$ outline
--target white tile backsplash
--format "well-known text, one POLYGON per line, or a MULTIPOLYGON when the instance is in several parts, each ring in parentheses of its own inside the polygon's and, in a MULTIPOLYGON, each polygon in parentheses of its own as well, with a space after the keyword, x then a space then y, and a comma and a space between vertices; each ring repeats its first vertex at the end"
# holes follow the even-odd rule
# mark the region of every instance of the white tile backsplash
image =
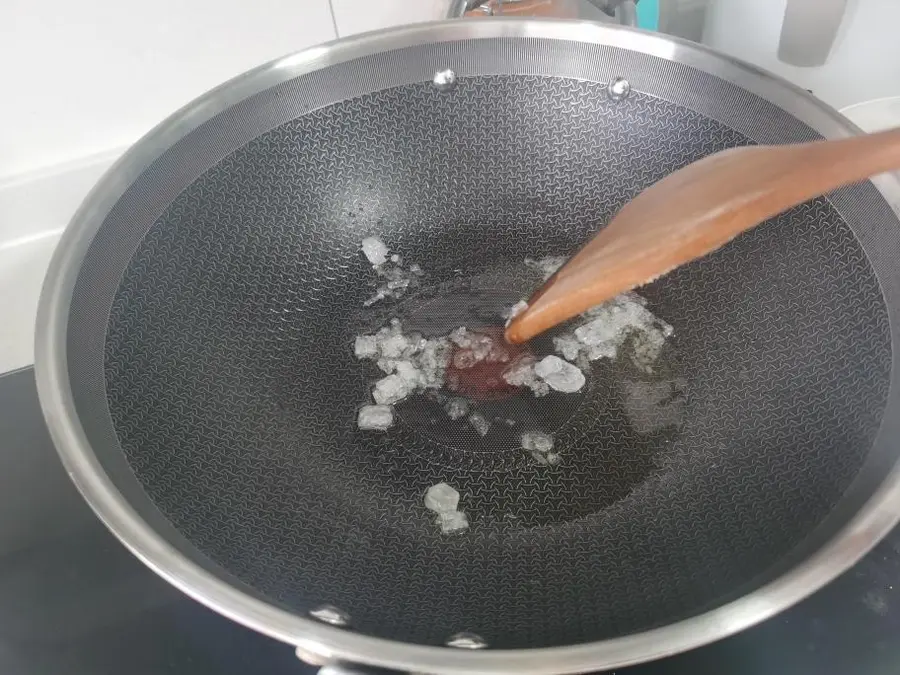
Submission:
POLYGON ((445 18, 449 5, 449 0, 331 0, 338 32, 341 37, 397 25, 423 22, 445 18))
POLYGON ((182 105, 229 78, 279 56, 335 38, 335 27, 341 37, 396 25, 443 19, 450 0, 199 0, 156 0, 152 3, 123 3, 116 0, 48 0, 37 5, 29 0, 0 1, 0 26, 17 26, 0 41, 0 75, 7 105, 0 108, 0 324, 0 374, 32 363, 34 319, 43 278, 60 233, 85 194, 124 148, 182 105))
POLYGON ((30 364, 33 358, 34 317, 43 278, 60 232, 92 185, 123 149, 181 106, 228 79, 272 59, 337 37, 328 0, 161 0, 134 3, 117 0, 43 0, 0 0, 0 76, 3 104, 0 108, 0 326, 0 373, 30 364))
POLYGON ((3 104, 0 108, 0 179, 128 145, 175 110, 221 82, 272 59, 335 38, 328 0, 154 0, 148 3, 117 0, 0 0, 0 77, 3 104))

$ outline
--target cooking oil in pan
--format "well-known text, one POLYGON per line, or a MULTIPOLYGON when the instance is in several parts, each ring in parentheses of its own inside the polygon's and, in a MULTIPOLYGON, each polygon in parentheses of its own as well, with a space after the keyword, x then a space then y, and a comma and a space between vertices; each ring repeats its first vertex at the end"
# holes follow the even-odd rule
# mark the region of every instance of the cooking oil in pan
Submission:
MULTIPOLYGON (((678 368, 676 336, 640 296, 629 295, 606 308, 535 338, 523 347, 513 347, 502 341, 502 329, 510 308, 529 295, 563 258, 504 263, 478 273, 433 273, 444 278, 442 283, 429 283, 432 271, 426 269, 399 299, 372 305, 361 323, 352 327, 362 341, 361 364, 371 395, 388 405, 375 411, 383 421, 380 428, 360 429, 367 441, 384 448, 393 459, 383 469, 389 473, 420 465, 429 475, 427 487, 442 479, 465 494, 463 509, 475 530, 485 526, 518 529, 571 521, 598 512, 625 497, 659 468, 661 457, 677 434, 684 412, 686 383, 678 368), (531 381, 511 383, 503 377, 509 367, 523 360, 536 364, 551 356, 577 370, 581 380, 561 380, 554 389, 533 371, 531 381), (378 384, 392 375, 390 390, 378 384)), ((433 526, 437 536, 448 536, 442 527, 433 526)))
MULTIPOLYGON (((614 382, 618 407, 638 434, 652 434, 680 423, 685 384, 668 362, 671 350, 664 347, 673 329, 651 313, 640 296, 627 294, 571 323, 521 346, 509 345, 502 339, 503 323, 510 310, 535 284, 535 275, 545 279, 564 259, 526 260, 515 275, 506 270, 454 279, 420 294, 397 306, 389 326, 356 339, 365 348, 356 355, 376 362, 383 377, 375 382, 372 391, 376 404, 391 406, 389 427, 395 420, 414 427, 438 443, 476 453, 506 449, 527 451, 540 465, 559 464, 559 452, 536 450, 534 439, 563 430, 586 404, 598 416, 597 389, 607 393, 614 382)), ((365 408, 365 414, 386 413, 365 408)))

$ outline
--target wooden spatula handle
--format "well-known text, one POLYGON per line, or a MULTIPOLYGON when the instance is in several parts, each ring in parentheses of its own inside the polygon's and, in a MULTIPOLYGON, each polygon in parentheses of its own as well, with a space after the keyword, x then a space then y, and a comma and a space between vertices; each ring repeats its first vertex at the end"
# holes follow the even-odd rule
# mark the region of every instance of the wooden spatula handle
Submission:
POLYGON ((838 140, 776 146, 752 146, 735 148, 704 158, 660 180, 623 207, 616 217, 561 268, 530 300, 528 309, 514 319, 505 333, 511 342, 521 342, 622 292, 641 285, 718 248, 741 233, 786 210, 816 196, 883 172, 900 168, 900 128, 873 134, 838 140))
MULTIPOLYGON (((832 141, 820 141, 779 146, 753 146, 724 151, 700 161, 711 163, 709 180, 703 182, 702 190, 709 191, 716 189, 718 183, 730 183, 740 178, 729 172, 724 172, 716 176, 714 164, 729 160, 732 153, 741 153, 741 171, 750 174, 761 172, 774 179, 768 190, 741 195, 741 199, 755 203, 754 208, 764 220, 824 193, 900 167, 900 128, 882 132, 832 141)), ((561 277, 576 272, 580 263, 591 256, 592 252, 604 247, 607 242, 604 230, 581 249, 560 272, 561 277)), ((671 186, 685 198, 690 198, 689 191, 695 186, 694 175, 685 178, 679 171, 661 180, 660 185, 668 181, 684 184, 671 186)), ((735 222, 729 239, 755 224, 735 222)), ((701 204, 697 217, 702 218, 705 206, 701 204)))
POLYGON ((779 197, 787 202, 782 210, 839 187, 861 181, 878 174, 897 169, 900 165, 900 128, 834 141, 822 141, 805 144, 781 146, 786 161, 782 170, 789 185, 779 197))

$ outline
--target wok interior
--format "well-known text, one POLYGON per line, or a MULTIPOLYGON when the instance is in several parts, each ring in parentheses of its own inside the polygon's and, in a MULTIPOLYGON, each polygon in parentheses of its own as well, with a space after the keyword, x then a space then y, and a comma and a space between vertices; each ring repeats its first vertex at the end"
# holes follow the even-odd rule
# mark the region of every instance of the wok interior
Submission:
POLYGON ((603 84, 538 76, 486 76, 468 78, 448 97, 421 83, 392 88, 315 110, 266 132, 230 154, 180 192, 143 237, 121 277, 107 318, 103 366, 106 402, 117 442, 100 451, 101 459, 122 453, 147 498, 214 568, 271 601, 301 614, 325 602, 350 613, 355 631, 409 642, 439 644, 458 631, 475 631, 496 648, 566 645, 617 636, 679 620, 724 602, 757 585, 824 520, 862 467, 882 417, 891 360, 890 331, 878 280, 851 229, 825 198, 807 203, 644 290, 655 314, 675 326, 664 376, 686 378, 684 423, 638 434, 625 409, 622 374, 602 367, 576 402, 549 401, 563 460, 560 467, 539 467, 521 451, 469 437, 436 438, 414 406, 387 435, 358 432, 353 421, 373 379, 352 353, 353 337, 401 311, 414 314, 445 289, 466 285, 503 303, 535 282, 513 271, 524 257, 571 253, 635 193, 688 161, 753 140, 709 117, 650 95, 635 92, 624 105, 607 100, 603 84), (361 238, 374 234, 426 272, 422 291, 396 308, 362 311, 374 277, 358 250, 361 238), (467 534, 442 537, 421 503, 425 488, 441 480, 457 487, 472 524, 467 534))

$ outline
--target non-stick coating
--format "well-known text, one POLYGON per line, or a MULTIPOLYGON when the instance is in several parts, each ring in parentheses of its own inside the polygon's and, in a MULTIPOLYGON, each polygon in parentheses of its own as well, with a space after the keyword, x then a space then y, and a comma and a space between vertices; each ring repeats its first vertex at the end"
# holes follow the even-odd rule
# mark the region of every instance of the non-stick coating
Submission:
POLYGON ((589 392, 572 403, 556 402, 560 467, 539 467, 524 454, 467 437, 451 445, 434 436, 420 413, 410 413, 387 435, 359 432, 353 422, 373 374, 352 357, 353 336, 397 313, 419 313, 442 284, 455 293, 468 285, 499 304, 526 292, 535 279, 514 271, 525 256, 571 253, 637 191, 688 162, 751 139, 688 108, 637 92, 624 103, 610 102, 601 83, 535 76, 487 76, 467 79, 448 97, 425 83, 392 88, 313 111, 257 137, 198 178, 167 207, 139 245, 121 279, 105 326, 105 395, 114 432, 139 483, 172 525, 214 563, 266 598, 301 613, 326 602, 348 612, 357 631, 399 640, 439 645, 457 631, 475 631, 493 647, 549 646, 597 640, 671 622, 729 600, 756 584, 825 518, 861 468, 882 417, 891 362, 890 329, 878 281, 851 229, 825 198, 804 205, 645 290, 655 313, 676 327, 667 368, 688 382, 682 427, 638 435, 622 409, 623 378, 609 369, 594 374, 589 392), (423 292, 396 309, 362 312, 374 276, 359 252, 360 238, 374 234, 426 271, 423 292), (473 524, 464 536, 441 537, 421 502, 426 487, 443 480, 457 487, 473 524))

